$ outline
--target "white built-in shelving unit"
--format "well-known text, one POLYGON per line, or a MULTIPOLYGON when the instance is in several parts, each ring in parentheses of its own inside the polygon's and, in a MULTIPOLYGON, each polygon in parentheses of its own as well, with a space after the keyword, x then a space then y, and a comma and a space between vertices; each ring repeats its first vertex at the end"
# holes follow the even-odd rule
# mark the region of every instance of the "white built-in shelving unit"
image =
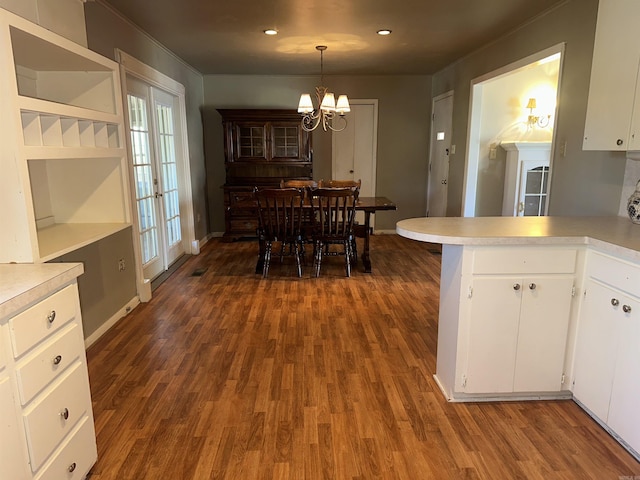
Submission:
POLYGON ((0 220, 0 263, 15 262, 26 263, 47 261, 91 243, 127 227, 131 220, 123 117, 118 64, 64 38, 0 8, 0 102, 0 154, 0 201, 3 205, 0 220))

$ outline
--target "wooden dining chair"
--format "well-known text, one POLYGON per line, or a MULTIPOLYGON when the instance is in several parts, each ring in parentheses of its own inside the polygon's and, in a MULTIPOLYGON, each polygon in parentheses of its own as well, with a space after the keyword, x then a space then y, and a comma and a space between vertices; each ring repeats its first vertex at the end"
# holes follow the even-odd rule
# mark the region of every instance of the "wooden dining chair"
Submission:
POLYGON ((358 197, 358 189, 350 187, 345 188, 320 188, 310 191, 314 214, 315 223, 313 236, 314 242, 314 261, 313 265, 315 277, 319 277, 323 257, 330 255, 344 255, 346 276, 351 277, 351 265, 354 260, 353 253, 353 226, 356 202, 358 197), (331 251, 330 245, 342 245, 342 251, 331 251))
POLYGON ((263 255, 263 278, 267 278, 272 254, 272 246, 274 242, 281 242, 280 258, 282 263, 287 245, 290 252, 295 258, 298 277, 302 277, 302 270, 301 259, 303 252, 301 233, 301 222, 302 218, 304 193, 303 189, 291 188, 269 189, 255 189, 254 191, 258 206, 259 221, 258 234, 261 245, 261 255, 263 255))
MULTIPOLYGON (((318 188, 344 188, 348 187, 357 189, 359 194, 359 190, 361 187, 361 179, 355 180, 345 179, 341 180, 337 179, 327 180, 320 179, 318 182, 318 188)), ((364 238, 365 234, 365 226, 360 224, 357 220, 354 219, 353 228, 354 235, 352 241, 352 253, 355 265, 358 257, 356 237, 364 238)))

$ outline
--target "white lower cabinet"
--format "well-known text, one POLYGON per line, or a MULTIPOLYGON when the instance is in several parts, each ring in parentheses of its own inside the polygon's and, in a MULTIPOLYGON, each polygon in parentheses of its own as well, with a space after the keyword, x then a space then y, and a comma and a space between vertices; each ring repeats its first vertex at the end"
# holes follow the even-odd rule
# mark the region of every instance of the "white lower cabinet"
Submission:
POLYGON ((490 277, 480 276, 473 279, 469 326, 469 342, 466 372, 463 380, 464 392, 471 393, 553 392, 561 390, 567 334, 574 281, 573 276, 490 277))
MULTIPOLYGON (((5 354, 6 367, 0 366, 0 406, 2 413, 0 428, 0 478, 10 480, 46 479, 57 480, 79 480, 84 479, 97 459, 97 450, 77 286, 74 275, 73 280, 47 291, 41 283, 26 291, 27 301, 18 300, 15 304, 24 305, 0 319, 0 357, 5 354), (28 293, 35 290, 43 293, 33 300, 28 293)), ((15 265, 19 269, 47 269, 44 265, 15 265)))
POLYGON ((588 258, 588 275, 577 340, 573 396, 596 417, 620 437, 636 453, 640 452, 640 364, 640 301, 635 294, 640 292, 640 285, 637 281, 640 274, 640 269, 628 263, 593 252, 588 258))
POLYGON ((568 396, 569 392, 563 385, 569 326, 571 322, 578 249, 574 247, 553 246, 537 247, 525 246, 461 247, 444 245, 443 251, 436 379, 447 397, 454 401, 541 397, 558 398, 568 396))

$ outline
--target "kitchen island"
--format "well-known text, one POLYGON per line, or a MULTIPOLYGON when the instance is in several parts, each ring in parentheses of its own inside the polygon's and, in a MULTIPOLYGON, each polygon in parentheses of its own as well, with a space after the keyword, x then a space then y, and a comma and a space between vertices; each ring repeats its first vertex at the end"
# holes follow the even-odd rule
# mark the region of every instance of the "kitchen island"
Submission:
POLYGON ((623 217, 480 217, 476 218, 414 218, 398 222, 396 230, 399 235, 419 241, 443 244, 442 253, 437 359, 435 379, 449 401, 517 400, 573 398, 637 457, 640 450, 640 414, 636 407, 640 402, 640 293, 640 227, 623 217))

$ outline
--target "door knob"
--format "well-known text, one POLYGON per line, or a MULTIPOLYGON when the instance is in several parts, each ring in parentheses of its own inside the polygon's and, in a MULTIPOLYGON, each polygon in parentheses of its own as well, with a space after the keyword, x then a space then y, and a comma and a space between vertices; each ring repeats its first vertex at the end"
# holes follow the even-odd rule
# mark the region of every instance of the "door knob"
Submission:
POLYGON ((627 305, 623 305, 623 311, 626 313, 630 313, 632 309, 631 310, 631 306, 627 305))
POLYGON ((535 290, 536 288, 536 284, 534 283, 530 283, 529 285, 529 289, 531 290, 535 290))
POLYGON ((516 283, 513 285, 513 289, 516 291, 520 290, 521 287, 520 284, 516 283))
POLYGON ((611 301, 611 305, 614 306, 618 306, 619 304, 619 300, 615 298, 612 298, 611 301))

